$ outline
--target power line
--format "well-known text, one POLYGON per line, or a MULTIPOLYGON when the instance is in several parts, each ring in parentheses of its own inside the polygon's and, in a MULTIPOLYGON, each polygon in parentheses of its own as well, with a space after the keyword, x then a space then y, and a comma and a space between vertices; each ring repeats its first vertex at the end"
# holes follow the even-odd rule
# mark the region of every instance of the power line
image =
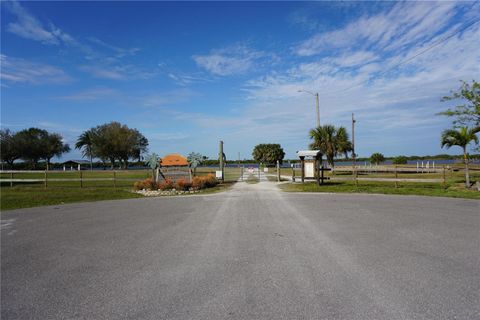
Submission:
MULTIPOLYGON (((377 77, 384 75, 389 72, 401 65, 411 61, 417 57, 434 48, 461 32, 466 30, 472 26, 480 22, 480 19, 474 20, 468 23, 463 27, 459 29, 453 33, 442 39, 441 39, 430 46, 414 55, 406 60, 402 61, 378 74, 377 77)), ((370 76, 368 80, 363 80, 355 85, 353 85, 347 88, 340 90, 326 93, 322 93, 322 95, 325 94, 325 95, 339 93, 347 91, 359 86, 368 81, 372 79, 370 76)))

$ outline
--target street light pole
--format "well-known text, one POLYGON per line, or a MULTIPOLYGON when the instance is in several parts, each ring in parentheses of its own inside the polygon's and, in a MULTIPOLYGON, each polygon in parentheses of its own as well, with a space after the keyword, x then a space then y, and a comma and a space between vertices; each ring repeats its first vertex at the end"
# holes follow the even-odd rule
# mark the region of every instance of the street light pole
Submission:
POLYGON ((304 92, 312 95, 315 96, 316 100, 316 109, 317 119, 316 124, 317 122, 317 127, 320 127, 320 117, 319 100, 319 92, 315 93, 305 90, 298 90, 298 92, 304 92))

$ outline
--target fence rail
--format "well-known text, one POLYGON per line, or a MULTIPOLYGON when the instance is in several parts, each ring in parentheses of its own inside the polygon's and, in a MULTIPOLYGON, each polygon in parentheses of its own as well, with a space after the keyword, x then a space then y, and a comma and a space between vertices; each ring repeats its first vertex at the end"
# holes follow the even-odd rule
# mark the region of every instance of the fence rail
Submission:
MULTIPOLYGON (((128 178, 47 178, 47 181, 52 182, 77 182, 86 181, 84 182, 93 181, 137 181, 140 179, 128 178)), ((46 180, 44 179, 0 179, 0 182, 43 182, 46 180)))
MULTIPOLYGON (((117 183, 124 186, 131 182, 139 181, 152 176, 152 170, 148 169, 140 170, 68 170, 64 171, 58 170, 0 170, 0 182, 1 186, 10 185, 11 188, 15 185, 29 184, 43 184, 44 188, 56 186, 66 186, 68 182, 75 183, 79 183, 75 185, 81 188, 85 187, 84 183, 91 182, 89 186, 93 186, 93 182, 108 182, 110 183, 98 184, 95 186, 103 186, 110 185, 117 188, 117 183)), ((240 175, 240 168, 225 168, 226 181, 236 181, 240 175)), ((215 172, 215 168, 207 168, 201 167, 197 169, 197 175, 202 175, 215 172)), ((167 176, 175 180, 185 176, 185 172, 174 172, 167 172, 167 176)))
MULTIPOLYGON (((79 182, 79 187, 83 188, 85 182, 99 182, 104 181, 109 182, 113 182, 112 186, 116 188, 118 182, 131 182, 138 181, 140 177, 118 177, 117 175, 118 171, 113 170, 91 171, 71 171, 23 170, 2 170, 0 173, 0 184, 9 183, 12 188, 14 183, 43 183, 45 189, 47 188, 51 182, 79 182), (42 178, 15 178, 15 175, 42 175, 42 178), (113 175, 110 177, 84 177, 84 173, 89 174, 113 175), (58 176, 63 174, 68 176, 60 179, 58 176), (74 174, 79 176, 77 177, 70 177, 74 174), (8 178, 4 176, 8 174, 8 178)), ((150 172, 143 170, 141 171, 122 171, 122 173, 148 174, 150 172)))

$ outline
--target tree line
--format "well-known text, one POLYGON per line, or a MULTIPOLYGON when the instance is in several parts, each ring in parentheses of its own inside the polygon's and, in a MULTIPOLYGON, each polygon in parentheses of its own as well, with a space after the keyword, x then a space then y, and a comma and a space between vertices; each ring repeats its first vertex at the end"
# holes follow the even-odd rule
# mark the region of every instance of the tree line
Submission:
POLYGON ((49 133, 48 131, 34 127, 22 130, 15 133, 8 129, 0 131, 1 160, 13 168, 14 161, 21 159, 29 163, 34 170, 37 167, 39 160, 45 160, 47 171, 48 169, 52 158, 56 156, 58 157, 65 153, 70 151, 70 146, 66 143, 64 143, 61 135, 57 133, 49 133))
MULTIPOLYGON (((83 132, 78 138, 75 144, 75 148, 81 150, 83 156, 89 158, 91 169, 93 166, 93 159, 97 158, 105 164, 109 162, 113 169, 117 160, 123 168, 127 168, 130 160, 141 160, 142 154, 146 152, 148 147, 148 140, 136 129, 132 129, 117 122, 112 122, 91 128, 83 132)), ((16 132, 12 132, 10 129, 0 130, 1 161, 8 164, 12 169, 16 160, 22 160, 26 162, 30 168, 35 169, 37 168, 41 160, 45 161, 47 171, 53 157, 59 157, 63 154, 69 152, 71 149, 68 143, 64 143, 63 138, 59 133, 51 133, 46 130, 33 127, 16 132)))

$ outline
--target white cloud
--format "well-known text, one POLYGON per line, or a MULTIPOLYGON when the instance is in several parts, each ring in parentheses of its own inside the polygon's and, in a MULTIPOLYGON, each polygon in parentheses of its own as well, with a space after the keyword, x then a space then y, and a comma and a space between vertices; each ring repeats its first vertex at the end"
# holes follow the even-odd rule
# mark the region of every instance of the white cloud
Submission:
POLYGON ((119 91, 109 88, 103 88, 95 88, 67 95, 59 96, 55 98, 60 100, 81 101, 93 101, 103 99, 111 99, 120 95, 119 91))
POLYGON ((84 54, 84 58, 89 61, 95 61, 94 65, 81 66, 80 69, 89 73, 95 77, 99 78, 115 80, 140 79, 148 79, 155 75, 156 73, 131 64, 122 64, 121 59, 127 57, 136 55, 140 50, 139 48, 123 48, 112 45, 96 37, 88 37, 89 43, 75 39, 74 37, 57 27, 51 22, 46 25, 41 22, 17 1, 5 1, 6 8, 16 17, 16 21, 8 24, 6 29, 10 32, 24 38, 36 41, 49 45, 61 45, 73 48, 84 54))
POLYGON ((150 140, 164 141, 179 140, 183 140, 189 138, 189 135, 185 133, 179 132, 161 132, 163 133, 155 132, 157 133, 152 133, 148 134, 149 141, 150 140))
POLYGON ((310 56, 320 54, 332 49, 340 49, 351 48, 355 46, 362 48, 373 45, 376 50, 394 50, 415 42, 427 40, 444 29, 451 18, 455 13, 454 9, 457 4, 454 2, 447 2, 433 3, 429 2, 419 3, 411 3, 399 2, 392 7, 389 11, 380 13, 373 16, 365 16, 350 23, 342 28, 326 32, 319 33, 304 41, 294 48, 296 54, 302 56, 310 56))
POLYGON ((7 29, 10 32, 24 38, 41 42, 47 44, 53 44, 57 45, 62 43, 67 44, 76 44, 76 41, 68 34, 51 24, 50 24, 48 29, 23 7, 22 7, 18 1, 6 1, 5 6, 12 14, 16 16, 17 21, 8 24, 7 29))
POLYGON ((242 74, 252 69, 258 59, 265 57, 267 53, 253 50, 243 45, 237 45, 225 48, 213 50, 209 55, 195 55, 192 57, 197 64, 199 66, 215 75, 224 76, 236 74, 242 74))
POLYGON ((43 84, 48 84, 52 83, 57 84, 64 84, 72 81, 73 79, 62 70, 56 67, 46 64, 32 62, 19 58, 14 58, 4 55, 0 55, 1 67, 1 71, 0 76, 3 81, 14 83, 43 84))
POLYGON ((121 58, 125 56, 133 56, 139 52, 141 50, 138 48, 123 48, 109 44, 102 40, 98 38, 94 37, 89 37, 88 40, 93 43, 102 47, 110 50, 116 53, 116 58, 121 58))
POLYGON ((348 53, 343 55, 343 56, 332 58, 331 57, 330 62, 341 67, 350 67, 367 64, 372 62, 378 59, 377 55, 371 52, 367 51, 356 51, 358 52, 348 53))
POLYGON ((111 65, 107 63, 101 65, 84 65, 79 67, 80 70, 88 73, 97 78, 107 79, 112 80, 121 80, 144 79, 148 79, 156 75, 156 72, 147 70, 136 66, 131 64, 123 65, 111 65))

